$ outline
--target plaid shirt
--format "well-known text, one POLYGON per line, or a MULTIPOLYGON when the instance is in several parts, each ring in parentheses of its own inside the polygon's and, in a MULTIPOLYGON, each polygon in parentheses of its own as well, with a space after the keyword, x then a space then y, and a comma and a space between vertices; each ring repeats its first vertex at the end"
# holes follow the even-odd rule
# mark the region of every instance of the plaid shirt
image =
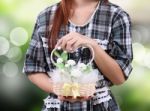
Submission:
MULTIPOLYGON (((103 0, 101 0, 95 11, 87 23, 81 26, 76 25, 69 21, 66 27, 68 32, 74 31, 91 38, 96 40, 101 47, 113 58, 114 58, 121 68, 124 73, 125 78, 128 78, 132 69, 131 63, 133 58, 132 48, 131 31, 131 23, 129 15, 122 9, 118 6, 111 3, 105 4, 103 0)), ((23 72, 27 74, 38 72, 50 73, 54 67, 50 59, 50 53, 48 49, 48 40, 45 36, 46 27, 50 21, 51 25, 56 10, 59 4, 59 2, 47 8, 38 15, 35 25, 31 40, 27 51, 24 65, 23 72)), ((55 94, 50 94, 45 100, 45 103, 43 107, 42 111, 53 111, 57 110, 66 111, 96 111, 100 110, 107 111, 105 110, 114 111, 119 111, 118 105, 117 105, 115 100, 110 90, 105 90, 107 92, 104 98, 106 101, 100 101, 102 100, 99 95, 103 92, 99 92, 94 95, 96 100, 92 99, 88 101, 73 103, 65 102, 60 102, 55 94), (51 107, 47 107, 46 104, 50 104, 51 107), (50 103, 46 103, 48 101, 50 103), (56 108, 55 105, 53 105, 56 104, 56 108)), ((87 64, 90 56, 88 48, 84 51, 79 50, 73 54, 69 54, 69 57, 78 61, 80 57, 87 64)), ((96 89, 107 87, 107 88, 111 85, 113 85, 110 80, 108 80, 101 72, 98 68, 100 74, 99 83, 98 81, 96 89)), ((61 28, 59 34, 59 39, 66 34, 63 28, 61 28)), ((93 62, 93 66, 97 69, 95 62, 93 62)))

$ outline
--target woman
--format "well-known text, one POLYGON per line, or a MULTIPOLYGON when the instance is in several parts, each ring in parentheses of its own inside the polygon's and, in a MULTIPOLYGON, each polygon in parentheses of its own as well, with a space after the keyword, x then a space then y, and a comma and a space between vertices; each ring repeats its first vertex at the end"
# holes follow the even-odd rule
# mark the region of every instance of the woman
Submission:
POLYGON ((49 7, 40 13, 37 19, 31 41, 26 56, 23 72, 27 74, 28 78, 36 85, 44 91, 50 95, 44 100, 42 111, 120 111, 119 107, 114 98, 109 87, 113 85, 119 85, 125 82, 129 76, 132 69, 131 64, 133 57, 132 52, 131 29, 131 24, 130 19, 128 14, 118 6, 115 5, 106 0, 61 0, 60 2, 49 7), (55 94, 52 87, 53 86, 50 78, 48 75, 54 67, 50 60, 50 56, 52 49, 59 46, 63 49, 69 52, 70 58, 77 60, 80 60, 77 58, 82 58, 83 61, 87 62, 90 58, 88 50, 82 51, 77 50, 75 53, 74 51, 83 44, 88 44, 92 46, 94 50, 95 54, 93 65, 99 70, 99 80, 96 85, 96 91, 92 98, 85 97, 81 99, 71 100, 73 99, 67 99, 55 94))

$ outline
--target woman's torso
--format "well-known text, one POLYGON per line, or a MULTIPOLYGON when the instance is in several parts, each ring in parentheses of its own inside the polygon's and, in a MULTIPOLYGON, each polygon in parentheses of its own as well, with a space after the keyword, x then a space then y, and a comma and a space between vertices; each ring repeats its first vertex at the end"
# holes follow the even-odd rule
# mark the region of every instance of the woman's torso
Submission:
MULTIPOLYGON (((97 7, 95 12, 91 18, 86 24, 82 26, 78 26, 69 21, 66 27, 67 33, 74 31, 79 33, 96 40, 99 44, 108 54, 112 47, 111 40, 112 39, 111 34, 112 24, 114 16, 115 11, 120 10, 121 10, 119 7, 114 5, 110 3, 106 5, 103 3, 102 3, 97 7)), ((55 68, 52 64, 50 58, 50 53, 48 49, 48 40, 45 35, 46 27, 48 23, 52 24, 52 21, 56 10, 59 4, 55 4, 41 12, 39 16, 40 17, 39 20, 40 26, 38 35, 39 34, 40 36, 42 41, 46 60, 47 64, 47 73, 49 73, 55 68)), ((99 70, 99 80, 96 87, 97 91, 94 96, 92 100, 91 100, 93 105, 96 104, 107 103, 107 105, 110 100, 113 100, 114 104, 113 102, 112 104, 116 105, 116 109, 118 109, 117 104, 116 104, 111 92, 109 88, 110 85, 112 85, 111 81, 110 81, 103 75, 94 62, 93 63, 93 67, 98 70, 99 70)), ((81 58, 83 59, 81 60, 87 63, 91 57, 88 49, 87 49, 83 51, 85 52, 79 50, 70 55, 69 57, 78 61, 80 57, 81 58)), ((50 104, 54 104, 55 107, 57 102, 61 104, 55 95, 51 94, 45 100, 45 105, 48 100, 50 104), (53 103, 54 99, 56 99, 54 103, 53 103)), ((66 32, 64 28, 62 27, 60 30, 58 39, 59 38, 60 38, 66 34, 66 32)))

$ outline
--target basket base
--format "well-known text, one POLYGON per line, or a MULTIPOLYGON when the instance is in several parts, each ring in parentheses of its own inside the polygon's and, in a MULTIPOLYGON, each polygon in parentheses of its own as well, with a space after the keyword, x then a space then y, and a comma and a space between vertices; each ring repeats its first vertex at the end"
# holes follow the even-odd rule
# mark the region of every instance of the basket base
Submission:
POLYGON ((79 96, 75 98, 72 96, 63 96, 63 101, 76 102, 81 101, 79 102, 84 101, 86 101, 91 99, 93 97, 91 96, 87 97, 79 96))
MULTIPOLYGON (((75 97, 79 99, 81 98, 88 97, 92 97, 94 95, 95 91, 95 84, 80 84, 79 92, 80 96, 75 97)), ((73 94, 71 93, 67 94, 67 96, 65 95, 63 95, 63 88, 62 88, 64 84, 53 84, 53 89, 56 94, 69 99, 69 98, 73 98, 73 94)))

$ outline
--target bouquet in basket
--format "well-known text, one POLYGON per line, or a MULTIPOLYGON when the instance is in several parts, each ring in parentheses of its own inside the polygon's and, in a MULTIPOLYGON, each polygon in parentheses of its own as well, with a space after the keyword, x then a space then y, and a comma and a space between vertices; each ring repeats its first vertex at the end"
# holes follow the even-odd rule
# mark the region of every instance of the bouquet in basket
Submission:
MULTIPOLYGON (((92 57, 89 63, 86 64, 79 61, 77 64, 74 60, 70 59, 68 61, 68 55, 67 51, 64 51, 59 47, 52 50, 51 55, 51 59, 52 63, 57 67, 51 72, 54 72, 50 74, 50 78, 51 77, 53 84, 53 89, 57 95, 61 95, 62 96, 75 98, 79 97, 88 96, 86 97, 91 96, 94 94, 95 90, 95 86, 96 82, 98 79, 98 71, 97 69, 93 69, 92 64, 93 59, 94 61, 94 52, 92 47, 88 45, 83 45, 89 48, 92 53, 92 57), (54 55, 56 59, 54 61, 54 55), (60 51, 61 49, 62 51, 60 51)), ((86 47, 81 47, 84 48, 86 47)))

